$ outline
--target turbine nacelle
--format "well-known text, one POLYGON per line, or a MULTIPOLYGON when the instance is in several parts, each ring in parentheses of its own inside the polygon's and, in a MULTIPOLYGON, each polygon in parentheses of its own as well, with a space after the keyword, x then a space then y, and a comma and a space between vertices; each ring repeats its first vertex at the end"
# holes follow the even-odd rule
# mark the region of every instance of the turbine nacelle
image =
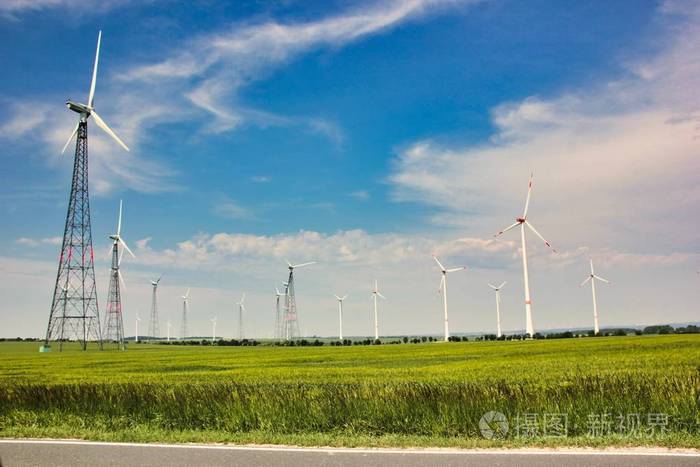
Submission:
POLYGON ((70 100, 67 100, 66 103, 67 108, 73 111, 82 115, 84 114, 86 117, 90 115, 93 109, 85 104, 74 102, 70 100))

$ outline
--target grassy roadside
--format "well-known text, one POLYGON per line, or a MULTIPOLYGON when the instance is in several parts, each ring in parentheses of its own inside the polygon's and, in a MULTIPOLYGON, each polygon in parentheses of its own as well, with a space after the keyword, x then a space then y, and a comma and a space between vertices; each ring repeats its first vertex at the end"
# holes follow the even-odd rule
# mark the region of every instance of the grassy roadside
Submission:
POLYGON ((562 438, 501 440, 495 441, 478 438, 406 435, 402 434, 385 434, 373 436, 360 434, 332 433, 278 434, 258 431, 235 433, 207 430, 164 430, 151 427, 135 426, 127 430, 105 431, 66 424, 47 427, 13 427, 0 430, 0 438, 58 439, 77 439, 95 441, 148 443, 184 443, 254 445, 277 445, 311 447, 382 448, 440 448, 485 449, 548 448, 655 448, 692 449, 700 451, 700 438, 689 434, 670 434, 653 437, 632 439, 613 435, 593 438, 585 436, 562 438))

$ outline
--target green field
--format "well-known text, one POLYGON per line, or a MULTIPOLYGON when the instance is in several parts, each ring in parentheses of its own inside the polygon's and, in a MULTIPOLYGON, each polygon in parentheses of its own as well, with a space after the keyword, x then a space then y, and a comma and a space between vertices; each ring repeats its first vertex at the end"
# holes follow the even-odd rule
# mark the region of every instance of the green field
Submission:
POLYGON ((520 445, 658 445, 700 447, 699 405, 700 391, 700 335, 668 335, 527 341, 442 343, 346 347, 215 347, 132 345, 126 353, 115 350, 81 352, 76 348, 45 354, 38 353, 38 343, 0 343, 0 436, 63 437, 140 441, 215 441, 347 445, 511 446, 520 445), (510 427, 505 439, 485 440, 478 427, 481 415, 493 410, 506 414, 510 427))

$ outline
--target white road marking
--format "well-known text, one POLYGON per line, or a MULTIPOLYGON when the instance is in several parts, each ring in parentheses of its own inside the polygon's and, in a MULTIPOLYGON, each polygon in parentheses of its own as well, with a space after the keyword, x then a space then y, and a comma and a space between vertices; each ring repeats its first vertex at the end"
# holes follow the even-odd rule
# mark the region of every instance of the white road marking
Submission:
POLYGON ((423 449, 409 448, 405 449, 387 448, 348 448, 276 446, 258 445, 180 444, 110 442, 71 440, 8 439, 6 439, 0 439, 0 444, 44 444, 102 446, 133 447, 166 448, 193 449, 236 450, 288 452, 319 452, 333 454, 337 453, 350 454, 414 454, 437 455, 547 455, 592 456, 636 456, 659 457, 700 457, 700 452, 692 450, 678 450, 643 448, 624 449, 614 448, 608 450, 567 448, 559 449, 456 449, 423 449))

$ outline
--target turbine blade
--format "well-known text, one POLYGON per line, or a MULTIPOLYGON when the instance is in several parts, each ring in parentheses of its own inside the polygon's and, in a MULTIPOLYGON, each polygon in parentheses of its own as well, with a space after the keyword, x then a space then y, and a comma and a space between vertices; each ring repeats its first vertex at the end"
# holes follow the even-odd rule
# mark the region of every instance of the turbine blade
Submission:
POLYGON ((596 275, 593 275, 594 278, 604 282, 606 283, 610 283, 610 281, 608 281, 608 280, 596 275))
POLYGON ((125 282, 124 281, 120 270, 117 271, 120 282, 123 289, 126 290, 125 282))
POLYGON ((98 34, 97 46, 92 77, 90 89, 88 99, 88 105, 91 109, 93 106, 94 96, 96 83, 96 79, 98 67, 99 55, 102 31, 100 30, 98 34))
POLYGON ((520 222, 516 222, 504 229, 495 234, 494 237, 497 237, 508 231, 512 229, 520 224, 520 222))
POLYGON ((434 254, 433 257, 436 262, 440 268, 444 273, 445 269, 445 268, 439 260, 434 254))
POLYGON ((190 288, 188 288, 184 297, 182 298, 188 299, 190 294, 190 288))
POLYGON ((120 235, 122 219, 122 200, 120 200, 119 209, 118 225, 117 232, 117 236, 119 236, 120 235))
POLYGON ((61 154, 64 154, 68 146, 71 142, 75 136, 77 132, 79 127, 79 123, 77 123, 69 138, 68 139, 61 152, 61 154))
POLYGON ((298 268, 314 264, 316 264, 315 260, 310 262, 308 262, 295 265, 290 265, 294 268, 298 268))
POLYGON ((94 119, 96 124, 117 142, 121 146, 127 151, 129 151, 129 149, 126 145, 109 127, 94 110, 90 113, 94 119))
POLYGON ((440 294, 444 293, 443 292, 445 280, 445 275, 443 274, 441 278, 439 287, 438 292, 440 294))
POLYGON ((344 295, 341 299, 341 301, 346 299, 349 295, 350 294, 348 294, 344 295))
POLYGON ((501 283, 498 287, 499 290, 503 288, 506 285, 507 281, 505 281, 501 283))
POLYGON ((534 173, 531 173, 531 176, 528 185, 528 191, 526 199, 526 201, 522 218, 526 218, 529 206, 531 196, 532 186, 533 177, 534 173))
POLYGON ((490 283, 488 283, 488 286, 494 290, 498 290, 498 288, 490 283))
POLYGON ((118 264, 116 265, 120 266, 123 256, 124 252, 124 251, 125 250, 121 250, 120 255, 119 253, 118 264))
POLYGON ((387 298, 380 293, 381 292, 376 292, 378 296, 382 298, 382 299, 386 299, 387 298))
POLYGON ((338 295, 334 295, 337 300, 341 301, 342 300, 338 295))
POLYGON ((592 278, 592 276, 590 276, 584 280, 580 285, 580 287, 581 287, 588 283, 592 278))
POLYGON ((135 258, 135 256, 133 253, 121 237, 119 237, 119 241, 122 245, 129 253, 132 257, 133 258, 135 258))
POLYGON ((464 267, 456 267, 458 268, 454 268, 448 269, 445 271, 448 273, 455 272, 465 270, 468 268, 464 267))
POLYGON ((525 221, 525 224, 529 227, 531 231, 537 235, 545 244, 547 246, 555 253, 557 252, 545 238, 527 221, 525 221))
POLYGON ((241 306, 244 302, 246 294, 244 292, 242 295, 241 302, 241 306))

